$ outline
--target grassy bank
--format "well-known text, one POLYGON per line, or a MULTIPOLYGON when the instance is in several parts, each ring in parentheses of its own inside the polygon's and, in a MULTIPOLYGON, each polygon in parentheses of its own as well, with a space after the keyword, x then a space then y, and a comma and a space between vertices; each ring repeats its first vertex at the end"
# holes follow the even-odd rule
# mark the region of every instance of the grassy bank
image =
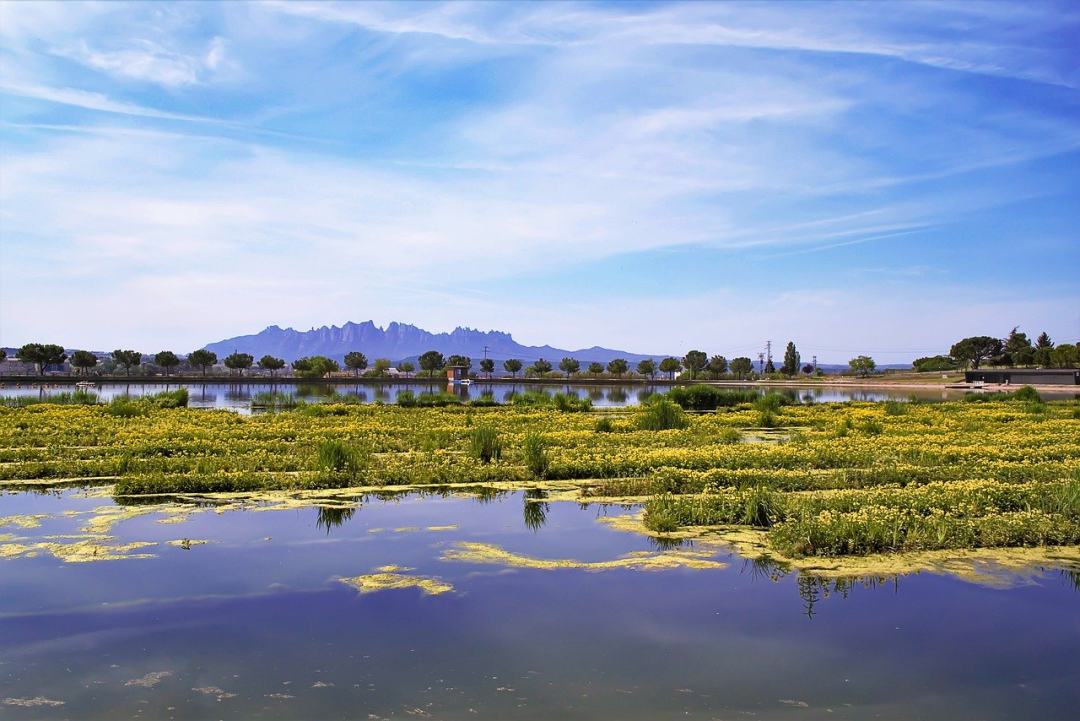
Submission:
POLYGON ((572 481, 588 496, 634 496, 646 503, 645 523, 657 532, 702 525, 743 525, 765 530, 774 549, 784 555, 840 555, 890 551, 1080 543, 1080 405, 997 398, 981 403, 858 403, 802 405, 751 397, 709 398, 699 393, 682 399, 689 408, 715 407, 713 411, 689 415, 665 399, 639 409, 600 411, 554 404, 493 407, 406 407, 340 404, 303 405, 249 418, 226 411, 186 409, 179 398, 111 404, 47 404, 0 408, 0 483, 89 478, 114 481, 117 494, 192 493, 429 484, 572 481))

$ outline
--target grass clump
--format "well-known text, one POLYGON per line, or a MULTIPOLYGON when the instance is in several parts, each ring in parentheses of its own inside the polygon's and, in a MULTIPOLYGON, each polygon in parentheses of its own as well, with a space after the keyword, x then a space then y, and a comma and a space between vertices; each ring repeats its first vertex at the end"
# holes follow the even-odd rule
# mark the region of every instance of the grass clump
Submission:
POLYGON ((551 399, 552 406, 557 410, 563 412, 587 412, 591 410, 592 406, 591 400, 587 398, 581 399, 577 395, 558 392, 554 394, 551 399))
POLYGON ((541 434, 533 432, 526 435, 523 444, 523 457, 524 463, 529 472, 537 479, 542 479, 546 477, 550 463, 550 458, 547 452, 547 444, 541 434))
POLYGON ((317 447, 314 465, 320 476, 347 479, 355 482, 368 467, 370 458, 367 453, 360 449, 346 444, 339 440, 333 439, 323 440, 317 447))
POLYGON ((0 405, 8 407, 21 408, 41 404, 68 405, 96 405, 99 401, 98 395, 92 392, 79 389, 72 392, 64 392, 51 395, 37 396, 17 396, 5 398, 0 398, 0 405))
POLYGON ((664 430, 683 429, 689 425, 689 420, 685 412, 680 406, 664 396, 654 396, 647 401, 642 412, 638 416, 638 427, 642 430, 660 431, 664 430))
POLYGON ((614 425, 609 417, 601 417, 596 422, 594 426, 594 431, 597 433, 609 433, 614 432, 614 425))
POLYGON ((898 416, 905 415, 908 410, 908 404, 900 401, 889 400, 884 403, 884 412, 886 416, 898 416))
POLYGON ((1041 403, 1043 399, 1037 390, 1033 386, 1025 385, 1014 392, 1014 398, 1018 401, 1037 403, 1041 403))
POLYGON ((731 407, 742 404, 753 402, 760 395, 755 391, 750 391, 723 389, 703 384, 673 388, 666 394, 668 398, 686 410, 699 411, 711 411, 721 407, 731 407))
POLYGON ((485 464, 500 459, 502 451, 501 441, 495 428, 488 425, 479 425, 474 428, 470 434, 469 455, 485 464))

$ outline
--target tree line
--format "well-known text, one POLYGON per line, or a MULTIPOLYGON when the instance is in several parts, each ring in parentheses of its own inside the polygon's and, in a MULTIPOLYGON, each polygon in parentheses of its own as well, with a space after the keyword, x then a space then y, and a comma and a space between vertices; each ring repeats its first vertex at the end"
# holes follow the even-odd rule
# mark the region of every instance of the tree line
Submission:
MULTIPOLYGON (((624 379, 628 374, 653 379, 662 374, 672 381, 685 371, 691 381, 704 377, 744 380, 779 375, 791 378, 800 374, 811 375, 818 371, 813 365, 802 363, 794 342, 788 342, 781 367, 777 370, 771 356, 755 374, 752 358, 744 356, 728 359, 723 355, 708 355, 702 350, 690 350, 681 358, 670 356, 660 360, 644 359, 633 365, 625 358, 615 358, 606 363, 592 362, 585 364, 573 357, 564 357, 557 363, 558 374, 566 379, 579 377, 624 379)), ((183 359, 172 351, 164 350, 151 356, 132 350, 116 349, 103 361, 98 355, 84 350, 74 350, 69 358, 62 345, 28 343, 15 353, 18 360, 33 364, 42 376, 48 366, 70 362, 76 373, 86 374, 100 366, 108 373, 121 368, 128 377, 139 366, 151 365, 162 370, 167 377, 183 364, 205 376, 219 361, 217 354, 204 348, 193 351, 183 359)), ((342 371, 342 365, 335 359, 319 355, 300 358, 288 364, 284 359, 265 355, 257 361, 251 354, 235 352, 220 360, 224 367, 240 376, 253 367, 269 372, 272 378, 289 364, 296 376, 315 378, 342 371)), ((432 377, 450 367, 463 367, 467 375, 472 369, 472 358, 454 353, 447 357, 434 349, 420 355, 417 360, 420 372, 432 377)), ((352 351, 343 356, 344 367, 358 377, 385 377, 393 366, 389 359, 378 358, 370 365, 364 352, 352 351)), ((545 378, 555 375, 555 365, 540 357, 527 366, 521 359, 510 358, 501 362, 501 369, 515 379, 519 376, 545 378)), ((861 374, 872 372, 876 366, 869 356, 860 356, 850 362, 852 370, 861 374)), ((479 372, 491 379, 496 371, 496 360, 485 358, 479 361, 479 372)), ((411 361, 404 361, 395 366, 398 373, 408 376, 418 369, 411 361)))
POLYGON ((912 365, 919 371, 946 371, 964 368, 978 369, 984 365, 1005 367, 1076 368, 1080 363, 1080 344, 1061 343, 1056 345, 1044 330, 1033 343, 1025 333, 1014 327, 1004 339, 987 336, 975 336, 962 339, 952 345, 947 355, 928 356, 916 359, 912 365))

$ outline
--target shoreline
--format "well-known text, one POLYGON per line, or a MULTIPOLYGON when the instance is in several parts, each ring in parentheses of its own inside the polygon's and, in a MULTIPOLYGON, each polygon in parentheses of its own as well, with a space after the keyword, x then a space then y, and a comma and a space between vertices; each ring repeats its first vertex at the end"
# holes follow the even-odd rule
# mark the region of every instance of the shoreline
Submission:
MULTIPOLYGON (((788 381, 766 380, 680 380, 632 378, 619 379, 607 378, 520 378, 516 379, 497 377, 489 379, 474 379, 470 385, 610 386, 661 386, 668 387, 698 385, 739 388, 855 389, 901 391, 905 390, 971 392, 1009 392, 1024 386, 1020 385, 986 384, 980 387, 949 387, 946 383, 894 381, 884 379, 868 380, 812 380, 788 381)), ((315 378, 247 376, 242 377, 177 375, 173 376, 94 376, 50 375, 40 376, 0 376, 0 387, 32 387, 73 386, 78 383, 144 385, 296 385, 302 384, 376 386, 389 385, 452 386, 441 377, 431 378, 315 378)), ((1080 385, 1065 385, 1027 384, 1042 392, 1080 392, 1080 385)))

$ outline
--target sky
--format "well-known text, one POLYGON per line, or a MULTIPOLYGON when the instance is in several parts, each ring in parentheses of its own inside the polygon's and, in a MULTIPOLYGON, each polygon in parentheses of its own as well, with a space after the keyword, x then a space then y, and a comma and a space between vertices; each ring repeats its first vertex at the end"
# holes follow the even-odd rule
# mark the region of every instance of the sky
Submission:
POLYGON ((1080 8, 1072 2, 734 3, 88 3, 0 2, 0 345, 47 342, 92 349, 187 350, 273 324, 301 329, 349 321, 408 322, 435 332, 462 326, 510 331, 519 342, 574 348, 597 345, 659 355, 696 348, 733 357, 794 341, 804 357, 839 363, 861 353, 892 364, 942 352, 963 336, 1047 331, 1057 342, 1076 342, 1080 335, 1080 8))

